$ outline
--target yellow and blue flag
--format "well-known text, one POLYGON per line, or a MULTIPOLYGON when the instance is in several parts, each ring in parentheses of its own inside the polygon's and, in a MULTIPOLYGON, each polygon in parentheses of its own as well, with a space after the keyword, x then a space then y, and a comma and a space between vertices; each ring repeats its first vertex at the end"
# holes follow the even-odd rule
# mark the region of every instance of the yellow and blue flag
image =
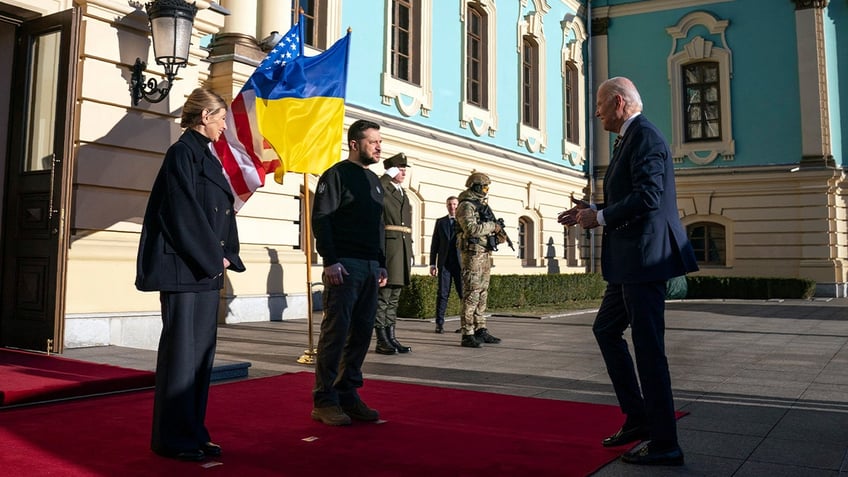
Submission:
POLYGON ((289 30, 259 65, 233 101, 227 119, 228 128, 220 140, 213 144, 213 150, 219 158, 236 197, 235 209, 239 209, 255 190, 264 185, 265 174, 274 170, 276 182, 282 183, 283 175, 287 172, 319 174, 340 160, 343 135, 344 103, 346 88, 350 31, 322 54, 309 57, 303 55, 303 16, 300 21, 289 30))
POLYGON ((341 153, 350 31, 322 54, 310 57, 299 55, 271 75, 254 75, 250 80, 256 95, 256 114, 261 134, 270 143, 281 159, 281 165, 275 172, 275 180, 282 183, 282 175, 287 172, 320 174, 340 159, 341 153))

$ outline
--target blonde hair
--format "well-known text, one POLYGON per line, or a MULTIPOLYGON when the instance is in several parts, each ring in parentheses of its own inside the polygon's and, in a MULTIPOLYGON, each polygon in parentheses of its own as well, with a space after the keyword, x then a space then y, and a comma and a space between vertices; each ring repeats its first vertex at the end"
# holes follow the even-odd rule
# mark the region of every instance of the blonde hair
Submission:
POLYGON ((184 105, 182 110, 180 126, 183 128, 191 128, 201 124, 204 111, 208 114, 213 114, 222 109, 227 109, 227 104, 221 96, 211 90, 204 88, 196 88, 188 97, 184 105))

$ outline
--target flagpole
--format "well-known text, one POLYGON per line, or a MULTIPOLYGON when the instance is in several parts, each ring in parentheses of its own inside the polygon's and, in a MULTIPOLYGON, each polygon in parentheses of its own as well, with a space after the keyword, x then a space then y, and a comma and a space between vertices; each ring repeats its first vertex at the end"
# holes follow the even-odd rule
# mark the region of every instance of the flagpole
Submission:
POLYGON ((303 173, 304 185, 304 197, 303 201, 304 217, 303 237, 306 267, 307 312, 308 330, 308 349, 304 350, 304 354, 296 360, 301 364, 315 364, 317 351, 314 347, 313 340, 313 302, 311 270, 312 246, 311 223, 311 205, 308 173, 303 173))

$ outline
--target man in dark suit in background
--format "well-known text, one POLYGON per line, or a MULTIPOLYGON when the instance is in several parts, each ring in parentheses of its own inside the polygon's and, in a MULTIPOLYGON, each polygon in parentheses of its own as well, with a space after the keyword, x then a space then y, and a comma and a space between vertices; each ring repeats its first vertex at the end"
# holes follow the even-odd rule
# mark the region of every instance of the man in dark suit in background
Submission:
POLYGON ((684 456, 678 443, 675 411, 664 343, 664 319, 666 280, 698 269, 692 248, 679 218, 672 160, 668 145, 659 130, 642 115, 642 102, 636 86, 627 78, 618 77, 603 81, 597 92, 596 115, 601 121, 605 130, 618 134, 611 159, 603 181, 603 203, 592 204, 582 201, 558 216, 558 222, 565 225, 580 224, 585 230, 604 225, 602 244, 602 273, 608 284, 593 326, 593 330, 626 421, 620 430, 602 442, 609 448, 647 439, 649 444, 622 455, 623 462, 645 465, 684 465, 684 456), (636 368, 622 334, 630 325, 636 368))
POLYGON ((455 213, 459 202, 457 196, 450 196, 446 201, 447 215, 437 220, 434 227, 430 250, 430 276, 438 276, 438 287, 436 303, 436 325, 435 332, 440 334, 444 332, 445 315, 452 281, 460 299, 462 295, 462 282, 459 252, 456 246, 456 234, 455 213))

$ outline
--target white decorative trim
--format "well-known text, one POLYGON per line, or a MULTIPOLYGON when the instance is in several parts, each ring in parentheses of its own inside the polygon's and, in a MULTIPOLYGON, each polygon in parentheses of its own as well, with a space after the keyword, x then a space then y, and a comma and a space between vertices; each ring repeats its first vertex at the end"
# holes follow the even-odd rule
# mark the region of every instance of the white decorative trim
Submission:
POLYGON ((725 36, 725 31, 729 24, 727 20, 718 20, 708 13, 698 11, 686 15, 676 25, 665 29, 672 38, 672 46, 667 62, 667 72, 671 93, 672 142, 670 146, 675 163, 682 163, 686 156, 694 163, 700 165, 710 164, 720 155, 724 161, 732 161, 735 157, 735 142, 732 135, 731 90, 730 83, 732 76, 732 52, 728 46, 725 36), (681 69, 686 64, 705 60, 710 60, 718 63, 720 71, 721 140, 715 141, 684 142, 685 136, 683 110, 685 92, 682 86, 681 69), (716 45, 700 36, 696 36, 684 44, 690 29, 698 25, 706 27, 710 34, 720 34, 721 45, 716 45))
POLYGON ((463 25, 461 64, 461 83, 459 88, 461 92, 460 111, 460 128, 470 128, 477 137, 486 134, 490 137, 494 137, 498 126, 497 105, 497 60, 496 40, 497 36, 497 19, 495 5, 493 0, 463 0, 460 4, 460 19, 463 25), (487 42, 485 46, 487 50, 487 72, 487 110, 467 102, 467 56, 466 33, 467 23, 466 14, 469 4, 475 4, 485 11, 487 16, 487 42))
POLYGON ((341 31, 342 25, 342 2, 330 0, 323 0, 322 3, 326 17, 326 31, 324 32, 327 48, 328 48, 345 35, 347 33, 341 31))
POLYGON ((386 20, 384 35, 384 52, 383 71, 381 75, 381 88, 382 104, 389 106, 394 102, 400 113, 408 117, 419 113, 424 117, 428 117, 432 106, 431 66, 432 62, 432 0, 419 0, 421 9, 420 16, 421 20, 420 29, 420 49, 417 59, 420 69, 420 85, 416 85, 394 78, 391 73, 392 17, 392 0, 386 0, 384 13, 386 20))
MULTIPOLYGON (((561 52, 561 71, 563 90, 563 97, 562 112, 566 112, 565 78, 568 64, 573 62, 577 71, 577 78, 574 84, 580 89, 573 94, 579 103, 573 106, 577 112, 578 118, 577 131, 586 131, 586 93, 583 89, 586 82, 583 58, 583 44, 588 38, 585 26, 580 18, 569 14, 561 23, 563 34, 563 44, 561 52)), ((586 144, 579 137, 577 143, 572 143, 567 140, 567 133, 565 129, 567 118, 563 117, 562 159, 572 165, 584 165, 586 158, 586 144)))
MULTIPOLYGON (((525 125, 521 119, 522 96, 520 80, 518 85, 517 104, 519 113, 518 128, 518 147, 524 147, 531 153, 544 152, 547 147, 546 120, 546 103, 543 99, 546 95, 546 40, 543 29, 543 16, 552 8, 543 0, 532 0, 535 8, 532 12, 519 17, 517 28, 517 42, 516 46, 517 58, 518 78, 521 78, 523 36, 532 36, 537 43, 539 52, 538 61, 538 105, 539 125, 538 129, 525 125)), ((528 0, 522 0, 522 7, 527 6, 528 0)))

